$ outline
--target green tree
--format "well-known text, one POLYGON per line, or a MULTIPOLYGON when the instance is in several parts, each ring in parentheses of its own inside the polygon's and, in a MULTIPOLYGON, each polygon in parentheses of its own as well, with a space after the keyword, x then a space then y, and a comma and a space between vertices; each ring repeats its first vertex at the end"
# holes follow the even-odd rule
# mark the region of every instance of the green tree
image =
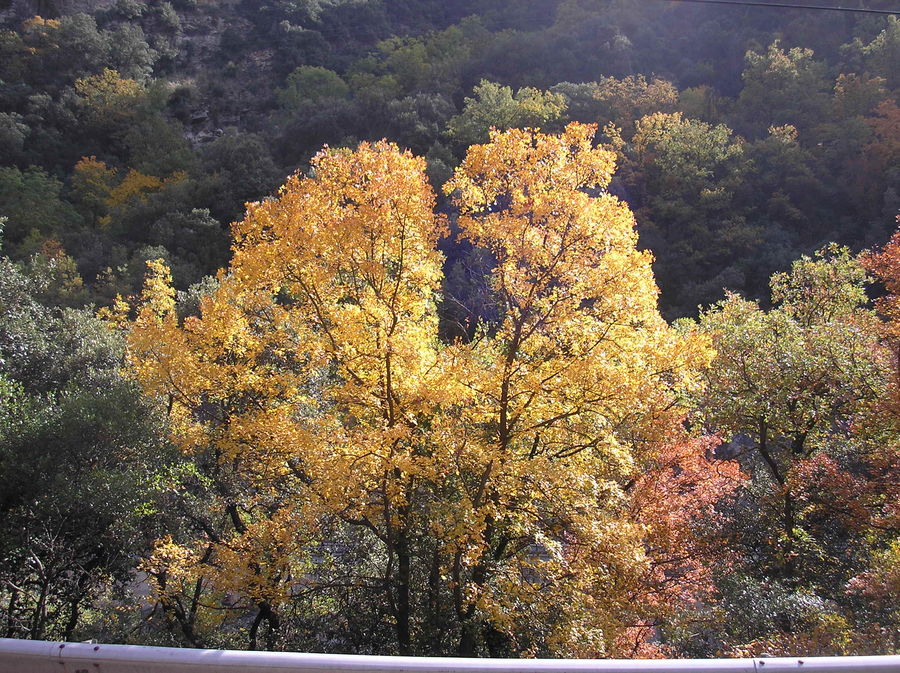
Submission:
POLYGON ((226 132, 223 136, 204 146, 201 153, 201 166, 207 175, 211 175, 212 186, 208 206, 216 218, 224 222, 230 222, 241 218, 246 203, 259 200, 273 193, 283 175, 276 166, 269 149, 261 136, 247 133, 226 132))
MULTIPOLYGON (((172 264, 176 281, 179 287, 186 287, 213 273, 223 266, 228 256, 228 240, 219 221, 212 217, 208 209, 194 209, 188 212, 168 212, 151 225, 150 243, 162 246, 174 256, 172 264)), ((160 255, 146 256, 146 259, 153 259, 160 255)), ((138 272, 141 276, 144 268, 139 268, 138 272)))
POLYGON ((33 296, 46 293, 51 280, 45 266, 33 266, 29 277, 7 259, 0 259, 0 302, 5 307, 0 320, 0 613, 5 637, 70 640, 98 636, 121 638, 125 634, 108 631, 103 612, 110 610, 133 577, 133 553, 142 547, 153 498, 147 481, 165 459, 158 415, 146 406, 135 387, 118 376, 123 340, 87 311, 44 307, 33 296))
POLYGON ((393 101, 388 105, 387 114, 389 120, 386 129, 386 136, 393 139, 401 145, 409 148, 418 153, 426 153, 442 136, 450 119, 456 111, 451 101, 443 95, 423 93, 393 101))
POLYGON ((632 141, 624 149, 626 159, 622 177, 636 206, 644 244, 657 254, 656 272, 665 291, 662 304, 671 314, 679 317, 693 312, 698 301, 711 302, 720 297, 724 287, 739 288, 745 286, 746 272, 740 267, 760 244, 760 232, 746 221, 745 213, 736 208, 736 195, 748 168, 743 142, 727 127, 684 118, 681 114, 656 113, 637 120, 632 141))
POLYGON ((26 124, 23 116, 14 112, 12 113, 0 112, 0 154, 5 157, 7 162, 14 163, 22 154, 24 148, 25 140, 28 136, 30 132, 30 127, 26 124))
POLYGON ((544 127, 560 120, 566 108, 565 98, 560 94, 542 91, 529 87, 518 90, 514 95, 512 89, 483 79, 473 91, 474 97, 465 99, 462 112, 451 119, 448 125, 448 132, 451 138, 461 145, 467 146, 487 140, 490 128, 502 130, 514 128, 533 127, 544 127))
POLYGON ((289 75, 284 89, 278 91, 277 95, 280 106, 288 111, 298 111, 335 100, 347 99, 350 94, 349 86, 338 74, 331 70, 322 67, 312 66, 300 66, 289 75))
POLYGON ((167 121, 163 116, 157 114, 145 115, 128 126, 122 135, 122 142, 127 149, 130 167, 145 173, 158 176, 166 176, 178 173, 194 173, 199 165, 198 157, 184 136, 183 129, 180 124, 167 121))
POLYGON ((81 12, 54 19, 33 18, 23 24, 18 40, 9 44, 14 54, 14 66, 23 69, 27 82, 53 92, 73 83, 77 78, 100 73, 105 68, 114 69, 125 77, 143 81, 151 74, 157 55, 147 44, 145 35, 139 26, 132 24, 123 24, 113 30, 100 29, 92 16, 81 12))
POLYGON ((897 72, 896 64, 900 58, 900 20, 895 16, 887 16, 885 28, 866 45, 859 37, 843 48, 844 54, 853 60, 857 59, 861 61, 861 68, 869 74, 885 78, 890 89, 896 89, 900 84, 900 76, 897 72))
POLYGON ((830 83, 826 77, 826 69, 823 63, 815 60, 812 50, 797 47, 784 51, 776 40, 763 54, 750 50, 746 55, 746 67, 742 76, 744 85, 737 102, 737 115, 740 122, 738 129, 758 137, 763 135, 769 127, 791 124, 802 131, 810 129, 828 115, 830 83))
POLYGON ((865 641, 874 624, 856 613, 846 583, 874 562, 892 525, 885 504, 893 488, 890 474, 897 469, 890 429, 877 410, 891 375, 890 354, 879 345, 879 321, 866 304, 865 271, 846 249, 834 247, 796 262, 789 273, 776 274, 771 281, 773 308, 765 312, 758 304, 733 295, 702 314, 699 329, 712 338, 717 355, 706 375, 706 386, 697 399, 697 421, 729 442, 727 450, 738 458, 752 477, 730 502, 719 504, 728 517, 715 533, 731 568, 718 579, 732 644, 760 639, 748 651, 771 647, 781 652, 793 645, 801 651, 841 653, 841 637, 851 652, 874 645, 865 641), (756 605, 748 611, 747 595, 769 585, 750 601, 756 605), (808 641, 790 639, 805 632, 808 641), (856 633, 862 640, 854 641, 846 633, 856 633), (822 629, 829 622, 841 628, 822 629))
POLYGON ((80 218, 73 208, 61 198, 62 184, 54 177, 36 167, 31 167, 24 171, 12 167, 0 168, 0 210, 7 218, 4 234, 6 253, 16 256, 26 256, 36 250, 42 240, 50 236, 64 234, 80 225, 80 218))
POLYGON ((821 245, 824 239, 836 236, 839 232, 824 227, 822 220, 828 217, 828 209, 833 202, 827 186, 828 177, 811 152, 801 145, 796 128, 790 125, 770 128, 767 138, 745 144, 745 151, 752 164, 740 189, 742 203, 746 203, 759 218, 766 218, 769 229, 780 228, 789 234, 790 245, 783 251, 779 266, 785 269, 796 256, 795 250, 821 245))

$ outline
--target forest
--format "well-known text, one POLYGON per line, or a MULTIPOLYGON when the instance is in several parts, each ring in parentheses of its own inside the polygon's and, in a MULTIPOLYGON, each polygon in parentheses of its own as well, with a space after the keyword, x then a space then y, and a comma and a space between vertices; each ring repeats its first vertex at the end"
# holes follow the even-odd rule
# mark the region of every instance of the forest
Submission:
POLYGON ((0 2, 0 637, 177 646, 379 654, 539 657, 682 658, 900 653, 900 9, 892 0, 820 0, 815 4, 881 13, 639 0, 7 0, 0 2))

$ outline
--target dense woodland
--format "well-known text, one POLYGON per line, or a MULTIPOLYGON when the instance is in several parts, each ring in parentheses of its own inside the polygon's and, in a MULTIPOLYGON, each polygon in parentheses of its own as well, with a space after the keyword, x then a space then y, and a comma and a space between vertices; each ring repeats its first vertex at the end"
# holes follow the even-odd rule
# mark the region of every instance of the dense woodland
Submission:
MULTIPOLYGON (((421 655, 643 657, 900 653, 900 244, 900 17, 887 15, 633 0, 96 0, 5 1, 0 11, 0 636, 188 646, 421 655)), ((844 0, 835 5, 897 10, 892 0, 844 0)))

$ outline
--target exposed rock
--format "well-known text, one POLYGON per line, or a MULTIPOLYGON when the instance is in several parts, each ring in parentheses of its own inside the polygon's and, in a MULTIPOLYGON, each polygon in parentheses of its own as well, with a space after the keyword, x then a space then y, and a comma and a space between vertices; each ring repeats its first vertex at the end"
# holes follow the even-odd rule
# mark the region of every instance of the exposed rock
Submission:
POLYGON ((715 450, 715 457, 719 459, 728 460, 737 458, 748 451, 757 447, 757 443, 748 435, 741 433, 734 435, 730 442, 720 444, 715 450))
POLYGON ((61 16, 80 12, 91 13, 97 10, 109 7, 115 4, 115 0, 6 0, 6 2, 0 2, 0 22, 17 20, 37 15, 46 18, 55 18, 61 16))

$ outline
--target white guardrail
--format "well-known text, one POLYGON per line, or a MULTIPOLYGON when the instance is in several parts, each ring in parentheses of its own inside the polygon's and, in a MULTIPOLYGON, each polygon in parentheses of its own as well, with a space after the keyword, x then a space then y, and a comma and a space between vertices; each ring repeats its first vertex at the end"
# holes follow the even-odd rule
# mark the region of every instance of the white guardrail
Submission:
POLYGON ((273 673, 293 671, 299 673, 638 673, 784 673, 900 673, 900 656, 832 657, 683 660, 616 660, 486 659, 339 655, 212 650, 0 639, 0 673, 230 673, 273 673))
POLYGON ((658 660, 618 659, 468 659, 444 657, 380 657, 340 654, 303 654, 288 652, 246 652, 234 650, 199 650, 131 645, 103 645, 91 643, 66 643, 0 638, 0 673, 162 673, 272 673, 292 671, 299 673, 648 673, 686 673, 693 670, 702 673, 784 673, 788 671, 808 673, 900 673, 900 656, 864 657, 816 657, 749 659, 680 659, 658 660))

